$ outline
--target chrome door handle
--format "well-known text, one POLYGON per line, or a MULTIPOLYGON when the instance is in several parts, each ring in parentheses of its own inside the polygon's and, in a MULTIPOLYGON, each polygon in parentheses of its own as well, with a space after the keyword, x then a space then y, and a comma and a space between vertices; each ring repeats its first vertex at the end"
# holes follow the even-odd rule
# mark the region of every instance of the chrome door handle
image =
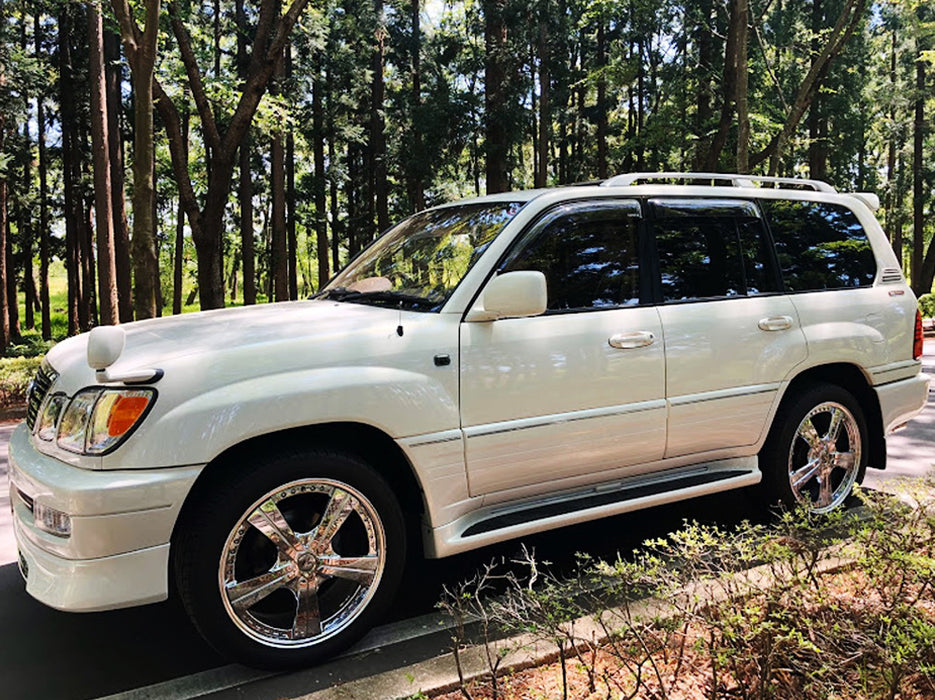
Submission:
POLYGON ((646 331, 636 331, 624 333, 616 334, 608 338, 608 342, 611 347, 621 349, 633 349, 651 345, 655 340, 655 336, 652 332, 646 331))
POLYGON ((758 322, 758 326, 761 330, 768 331, 777 331, 786 330, 792 327, 793 321, 791 317, 783 315, 784 316, 778 316, 763 318, 758 322))

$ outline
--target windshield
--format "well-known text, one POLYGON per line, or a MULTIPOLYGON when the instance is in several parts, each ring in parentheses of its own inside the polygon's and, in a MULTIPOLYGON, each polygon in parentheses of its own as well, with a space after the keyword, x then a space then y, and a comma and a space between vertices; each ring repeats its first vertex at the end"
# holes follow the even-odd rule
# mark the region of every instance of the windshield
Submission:
POLYGON ((448 207, 418 213, 399 224, 378 239, 333 280, 321 294, 323 298, 403 307, 415 310, 438 311, 469 270, 497 235, 522 207, 523 202, 489 202, 448 207))

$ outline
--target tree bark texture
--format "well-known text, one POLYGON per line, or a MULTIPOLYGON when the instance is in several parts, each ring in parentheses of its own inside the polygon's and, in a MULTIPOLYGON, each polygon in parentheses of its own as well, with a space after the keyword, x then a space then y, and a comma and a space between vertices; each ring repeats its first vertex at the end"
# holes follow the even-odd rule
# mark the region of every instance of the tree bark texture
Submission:
POLYGON ((114 223, 112 205, 107 96, 105 82, 103 29, 100 7, 93 0, 87 4, 87 12, 89 35, 89 46, 92 149, 99 291, 100 321, 101 325, 115 325, 119 323, 118 296, 114 247, 114 223))
POLYGON ((508 180, 508 133, 505 114, 507 73, 506 69, 507 39, 507 28, 503 15, 506 0, 484 0, 483 7, 485 26, 485 143, 486 171, 486 190, 488 194, 507 191, 509 187, 508 180))
POLYGON ((122 73, 119 63, 121 55, 120 35, 104 29, 104 46, 107 98, 108 125, 114 241, 114 250, 117 281, 119 318, 121 322, 133 321, 132 266, 130 255, 130 239, 125 194, 125 163, 123 137, 119 115, 121 111, 122 95, 122 73))
MULTIPOLYGON (((51 316, 49 288, 50 240, 48 202, 48 156, 45 136, 46 116, 43 92, 40 90, 37 96, 37 126, 39 193, 39 254, 40 258, 39 293, 41 312, 41 335, 44 340, 51 340, 51 316)), ((40 12, 36 11, 34 18, 34 36, 36 55, 42 55, 42 36, 40 12)))

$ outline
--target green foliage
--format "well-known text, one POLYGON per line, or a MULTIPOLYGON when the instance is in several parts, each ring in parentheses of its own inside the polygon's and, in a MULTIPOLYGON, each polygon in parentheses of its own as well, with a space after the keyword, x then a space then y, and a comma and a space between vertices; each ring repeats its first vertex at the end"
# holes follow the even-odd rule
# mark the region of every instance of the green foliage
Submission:
POLYGON ((918 300, 919 308, 924 318, 935 318, 935 294, 929 293, 920 296, 918 300))
MULTIPOLYGON (((470 607, 496 620, 507 632, 521 632, 557 648, 565 693, 568 689, 566 660, 586 673, 591 693, 603 685, 609 697, 667 697, 683 688, 705 685, 703 696, 793 700, 804 697, 893 698, 932 686, 935 673, 935 482, 906 482, 898 497, 872 492, 859 492, 864 505, 855 511, 818 516, 804 508, 780 514, 770 526, 743 523, 731 530, 692 522, 662 538, 651 539, 628 556, 609 563, 582 558, 578 574, 557 579, 525 549, 509 570, 500 572, 501 590, 471 587, 470 607), (576 632, 575 619, 595 619, 603 633, 601 639, 576 632), (596 663, 598 647, 623 670, 616 676, 596 663)), ((487 568, 484 575, 489 579, 496 568, 487 568)))
POLYGON ((0 358, 0 407, 8 407, 24 403, 26 399, 27 389, 41 362, 42 356, 34 357, 10 357, 0 358))

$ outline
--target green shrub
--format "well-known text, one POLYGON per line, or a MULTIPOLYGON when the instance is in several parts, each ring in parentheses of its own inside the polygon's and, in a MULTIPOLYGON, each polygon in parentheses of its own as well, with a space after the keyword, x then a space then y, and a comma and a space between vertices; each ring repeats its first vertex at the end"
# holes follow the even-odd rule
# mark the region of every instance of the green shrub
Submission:
POLYGON ((35 374, 42 359, 41 355, 36 357, 16 357, 0 358, 0 407, 8 407, 25 402, 28 385, 35 374))
POLYGON ((926 318, 935 318, 935 294, 930 293, 921 295, 918 301, 922 316, 926 318))

